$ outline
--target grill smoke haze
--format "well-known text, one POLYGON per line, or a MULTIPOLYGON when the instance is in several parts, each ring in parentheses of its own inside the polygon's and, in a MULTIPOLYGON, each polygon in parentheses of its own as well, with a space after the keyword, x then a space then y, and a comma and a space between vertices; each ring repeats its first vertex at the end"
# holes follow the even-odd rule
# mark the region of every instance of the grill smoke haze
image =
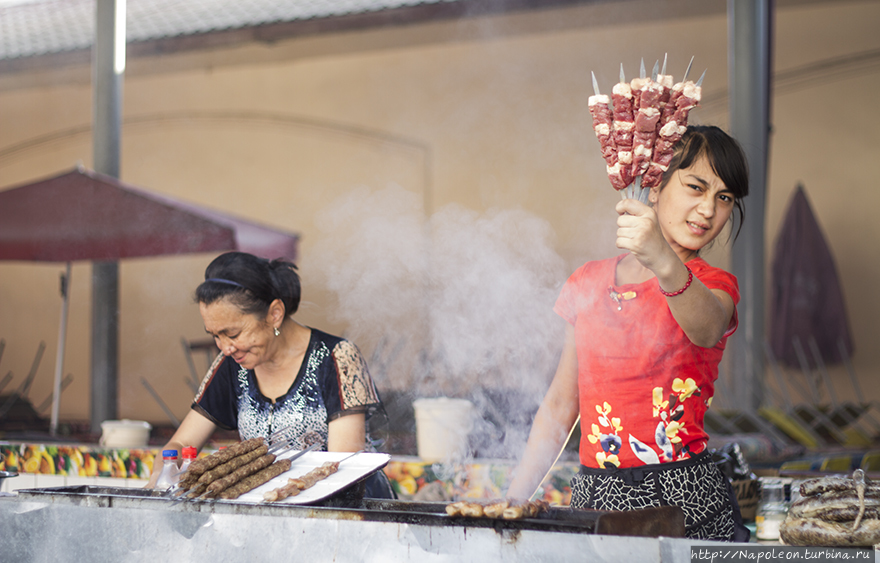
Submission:
MULTIPOLYGON (((564 322, 551 310, 566 277, 565 264, 553 248, 554 231, 546 221, 520 209, 490 209, 482 214, 455 204, 442 207, 426 221, 419 195, 395 185, 376 191, 361 187, 333 201, 316 218, 323 235, 309 254, 308 271, 339 298, 333 317, 347 325, 347 334, 365 353, 379 388, 405 392, 413 398, 438 396, 463 397, 475 402, 478 411, 495 426, 517 422, 519 412, 535 412, 555 368, 563 338, 564 322)), ((527 431, 531 420, 523 420, 524 429, 505 433, 506 440, 527 431)), ((507 453, 517 455, 522 445, 506 445, 507 453)))

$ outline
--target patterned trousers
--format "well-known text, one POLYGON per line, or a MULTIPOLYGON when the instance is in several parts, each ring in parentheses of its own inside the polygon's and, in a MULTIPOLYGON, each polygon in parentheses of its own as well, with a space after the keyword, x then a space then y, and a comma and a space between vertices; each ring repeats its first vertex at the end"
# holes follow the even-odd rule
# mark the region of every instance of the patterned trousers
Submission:
POLYGON ((726 541, 748 541, 748 530, 743 526, 736 501, 730 483, 712 461, 710 452, 704 452, 692 458, 684 461, 619 469, 600 469, 581 466, 581 470, 571 481, 572 494, 571 507, 620 511, 672 505, 681 507, 684 513, 687 538, 726 541))

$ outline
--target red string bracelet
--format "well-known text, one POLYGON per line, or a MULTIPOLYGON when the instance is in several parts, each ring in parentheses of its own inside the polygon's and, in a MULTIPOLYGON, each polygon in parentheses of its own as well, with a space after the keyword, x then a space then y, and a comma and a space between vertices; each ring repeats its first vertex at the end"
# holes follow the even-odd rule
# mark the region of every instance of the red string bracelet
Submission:
POLYGON ((693 274, 689 267, 685 266, 688 272, 688 277, 687 281, 684 286, 680 289, 676 291, 672 292, 666 292, 658 285, 659 290, 661 294, 667 297, 673 297, 681 294, 691 285, 693 278, 693 274))

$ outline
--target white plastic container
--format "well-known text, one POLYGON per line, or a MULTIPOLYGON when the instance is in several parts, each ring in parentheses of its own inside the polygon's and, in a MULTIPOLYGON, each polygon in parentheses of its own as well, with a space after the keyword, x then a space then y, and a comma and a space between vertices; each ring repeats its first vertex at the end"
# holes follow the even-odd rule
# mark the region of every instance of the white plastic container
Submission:
POLYGON ((418 456, 423 460, 429 462, 460 460, 467 454, 467 437, 473 426, 474 406, 469 400, 444 398, 418 399, 413 402, 416 423, 418 456))
POLYGON ((177 464, 178 454, 177 449, 170 449, 162 451, 163 459, 163 466, 157 481, 155 489, 165 490, 177 484, 179 477, 179 469, 177 464))
POLYGON ((198 452, 197 448, 190 446, 185 446, 182 450, 182 459, 181 464, 179 470, 179 474, 181 475, 188 470, 189 465, 197 458, 198 452))
POLYGON ((102 433, 99 444, 106 447, 127 448, 133 448, 144 447, 148 445, 150 431, 152 427, 148 422, 124 419, 122 420, 108 420, 101 423, 102 433))

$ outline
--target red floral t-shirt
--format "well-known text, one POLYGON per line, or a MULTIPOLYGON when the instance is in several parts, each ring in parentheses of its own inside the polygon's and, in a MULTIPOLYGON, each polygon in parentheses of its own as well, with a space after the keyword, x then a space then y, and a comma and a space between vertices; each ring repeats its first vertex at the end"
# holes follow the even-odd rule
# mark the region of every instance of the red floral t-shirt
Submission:
MULTIPOLYGON (((629 467, 683 460, 702 452, 708 439, 703 426, 704 414, 714 394, 714 385, 727 338, 737 327, 736 310, 722 340, 712 349, 694 345, 675 321, 655 277, 640 284, 615 285, 616 266, 625 254, 614 258, 587 263, 574 272, 564 286, 554 308, 556 312, 574 326, 578 361, 578 385, 581 422, 580 462, 585 466, 602 468, 629 467)), ((695 276, 710 289, 720 289, 728 293, 736 305, 740 298, 736 277, 695 257, 687 263, 695 276)))

